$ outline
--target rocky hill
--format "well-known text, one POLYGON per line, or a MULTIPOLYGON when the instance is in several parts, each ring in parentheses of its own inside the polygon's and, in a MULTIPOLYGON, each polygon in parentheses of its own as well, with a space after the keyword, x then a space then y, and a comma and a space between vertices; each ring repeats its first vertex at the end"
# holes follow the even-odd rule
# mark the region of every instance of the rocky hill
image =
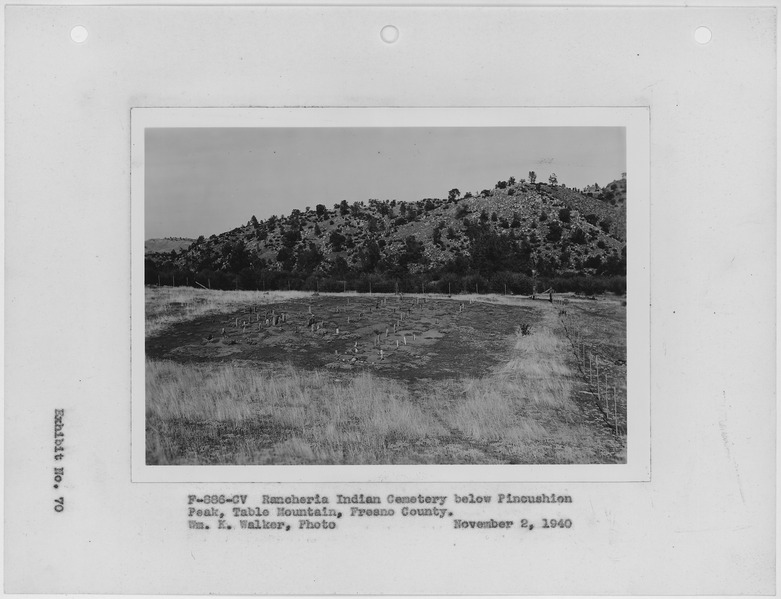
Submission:
POLYGON ((192 273, 194 281, 198 274, 219 278, 218 273, 232 273, 241 277, 244 285, 248 279, 270 281, 281 276, 302 280, 312 276, 346 279, 375 274, 398 279, 416 275, 433 281, 449 274, 478 276, 487 281, 499 272, 554 276, 567 273, 585 275, 625 275, 626 219, 626 179, 617 180, 596 191, 583 192, 561 185, 519 182, 511 178, 477 194, 451 190, 447 198, 428 198, 413 202, 371 200, 349 204, 345 201, 330 208, 320 205, 259 221, 253 216, 247 224, 208 238, 200 237, 180 252, 167 250, 147 256, 147 279, 155 280, 148 271, 174 270, 192 273))

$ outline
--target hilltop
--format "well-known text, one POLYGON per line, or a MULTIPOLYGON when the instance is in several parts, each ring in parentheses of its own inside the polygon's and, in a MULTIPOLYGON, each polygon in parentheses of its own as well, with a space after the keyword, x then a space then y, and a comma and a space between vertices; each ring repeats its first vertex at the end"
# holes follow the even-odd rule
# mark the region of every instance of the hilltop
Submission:
POLYGON ((167 253, 173 250, 178 251, 188 248, 195 240, 191 238, 177 237, 168 237, 164 238, 154 238, 145 240, 144 244, 145 254, 167 253))
POLYGON ((512 177, 478 193, 451 190, 446 198, 426 198, 416 202, 371 199, 350 204, 344 201, 330 208, 322 204, 259 221, 254 216, 244 225, 218 235, 197 238, 184 249, 171 248, 147 255, 146 268, 148 284, 173 275, 180 281, 224 288, 347 288, 362 289, 370 279, 375 285, 417 289, 422 285, 441 290, 479 287, 496 290, 506 285, 516 292, 527 292, 530 277, 564 278, 625 276, 626 220, 626 179, 615 180, 602 188, 595 186, 579 190, 557 184, 517 181, 512 177))

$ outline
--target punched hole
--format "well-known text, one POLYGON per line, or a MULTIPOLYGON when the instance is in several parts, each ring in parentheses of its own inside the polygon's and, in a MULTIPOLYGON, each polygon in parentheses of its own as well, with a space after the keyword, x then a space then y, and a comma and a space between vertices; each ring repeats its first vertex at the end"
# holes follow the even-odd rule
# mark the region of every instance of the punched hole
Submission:
POLYGON ((396 42, 399 36, 399 32, 398 28, 392 25, 387 25, 382 28, 380 34, 382 40, 387 43, 392 43, 396 42))
POLYGON ((712 33, 710 29, 704 26, 701 26, 695 29, 694 35, 695 41, 702 45, 706 44, 710 42, 712 37, 712 33))
POLYGON ((87 29, 83 26, 79 25, 74 27, 73 27, 70 33, 70 36, 73 42, 80 44, 84 43, 86 41, 89 34, 87 29))

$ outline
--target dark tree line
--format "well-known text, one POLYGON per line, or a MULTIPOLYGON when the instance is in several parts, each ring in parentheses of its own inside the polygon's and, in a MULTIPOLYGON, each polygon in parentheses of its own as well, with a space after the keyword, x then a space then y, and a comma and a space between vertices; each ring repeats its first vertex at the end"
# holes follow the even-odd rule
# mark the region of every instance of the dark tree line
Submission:
POLYGON ((558 292, 574 291, 589 294, 611 291, 625 293, 626 255, 611 254, 605 261, 593 256, 578 266, 596 270, 597 277, 573 273, 560 274, 560 264, 555 259, 533 258, 533 240, 522 236, 500 235, 484 222, 467 220, 466 233, 470 241, 470 255, 460 253, 443 265, 434 267, 426 255, 424 243, 410 235, 396 252, 385 252, 385 239, 369 239, 358 249, 351 264, 342 256, 326 261, 321 250, 313 243, 296 246, 292 238, 284 245, 276 257, 281 266, 269 264, 249 251, 242 241, 224 243, 219 251, 200 253, 197 260, 183 260, 174 252, 162 259, 147 258, 145 265, 145 284, 203 287, 217 289, 334 291, 421 292, 458 293, 462 292, 530 294, 536 281, 537 292, 552 286, 558 292))

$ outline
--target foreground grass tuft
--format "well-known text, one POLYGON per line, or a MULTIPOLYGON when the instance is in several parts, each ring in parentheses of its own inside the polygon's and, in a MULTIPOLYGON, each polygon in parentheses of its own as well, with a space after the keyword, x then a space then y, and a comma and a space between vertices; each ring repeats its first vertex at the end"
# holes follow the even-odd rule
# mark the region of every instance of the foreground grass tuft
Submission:
POLYGON ((289 368, 279 372, 260 371, 234 364, 201 367, 149 360, 147 364, 148 463, 174 463, 194 447, 201 458, 210 463, 386 463, 390 460, 405 459, 405 451, 398 451, 400 445, 407 448, 433 439, 445 432, 442 426, 410 401, 407 390, 398 383, 362 374, 342 384, 333 381, 323 372, 304 372, 289 368))

